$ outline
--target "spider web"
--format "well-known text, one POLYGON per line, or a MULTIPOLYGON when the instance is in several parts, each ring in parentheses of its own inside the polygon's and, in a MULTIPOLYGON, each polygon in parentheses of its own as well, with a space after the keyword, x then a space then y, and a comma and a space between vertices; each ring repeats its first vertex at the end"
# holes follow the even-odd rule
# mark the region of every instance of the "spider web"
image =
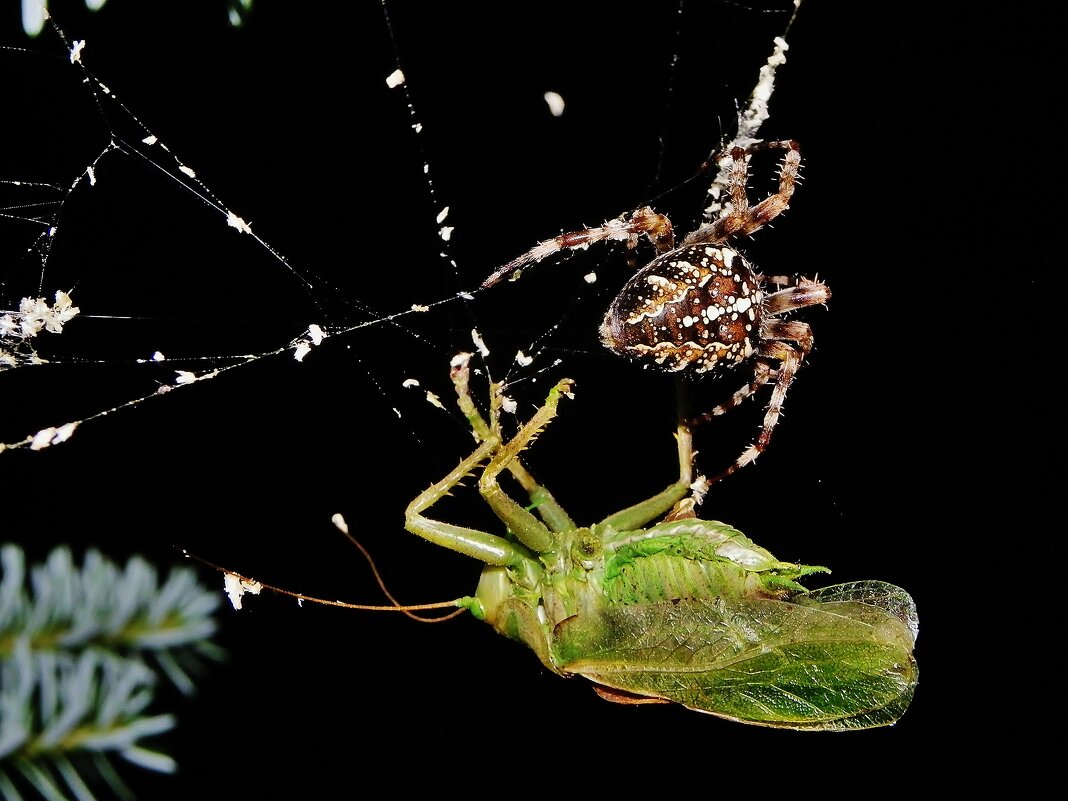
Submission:
MULTIPOLYGON (((52 93, 43 90, 26 100, 46 100, 40 108, 24 115, 18 142, 5 150, 13 165, 36 157, 53 162, 49 172, 59 180, 4 180, 7 246, 11 254, 5 261, 3 316, 4 344, 0 364, 6 372, 63 365, 104 369, 134 366, 142 381, 119 387, 79 384, 78 396, 59 399, 78 416, 5 443, 4 448, 42 449, 65 441, 81 425, 244 366, 289 353, 300 362, 327 337, 385 324, 404 341, 421 342, 421 334, 397 320, 446 302, 438 299, 390 312, 377 312, 323 275, 305 273, 228 206, 81 61, 85 40, 70 40, 57 28, 74 74, 57 77, 57 85, 80 83, 72 108, 91 100, 95 114, 56 105, 52 93), (59 341, 53 337, 77 316, 80 331, 59 341), (94 122, 103 131, 87 132, 94 122), (52 159, 54 152, 73 159, 52 159)), ((53 412, 38 400, 23 410, 35 418, 53 412)), ((359 280, 369 295, 378 290, 373 272, 359 280)), ((26 423, 18 414, 5 416, 9 430, 26 423)), ((329 224, 330 211, 325 208, 320 222, 329 224)))
MULTIPOLYGON (((65 335, 8 336, 5 378, 35 399, 5 415, 0 442, 37 450, 65 440, 82 425, 265 360, 302 359, 322 343, 344 353, 341 366, 363 405, 406 419, 391 435, 420 440, 426 401, 449 391, 447 382, 428 382, 428 366, 442 375, 450 354, 459 349, 493 349, 496 374, 535 377, 573 350, 598 363, 587 331, 611 289, 583 286, 613 254, 595 253, 576 270, 567 265, 545 270, 518 322, 512 292, 504 303, 474 298, 480 278, 502 257, 555 230, 530 210, 558 209, 565 227, 582 219, 559 191, 593 154, 627 177, 628 193, 599 210, 609 215, 664 196, 735 124, 693 115, 693 91, 679 65, 689 44, 677 20, 665 17, 661 40, 643 61, 654 65, 667 118, 655 115, 662 141, 639 158, 625 156, 634 146, 606 139, 581 154, 539 153, 542 164, 556 164, 561 178, 541 188, 518 182, 505 202, 486 209, 452 203, 460 174, 470 178, 472 153, 461 150, 444 190, 435 185, 435 150, 455 147, 452 138, 466 133, 462 120, 488 99, 504 101, 491 111, 506 132, 519 100, 539 105, 539 126, 567 126, 568 115, 554 118, 543 93, 518 84, 506 52, 484 51, 482 62, 457 71, 454 85, 422 103, 420 84, 399 80, 409 51, 432 63, 441 42, 420 37, 431 26, 406 20, 407 7, 387 8, 393 53, 350 51, 352 59, 375 62, 361 71, 360 117, 377 123, 358 125, 359 146, 345 140, 345 126, 315 122, 287 147, 266 157, 238 132, 221 128, 218 138, 182 137, 187 148, 211 148, 186 154, 86 64, 97 47, 72 37, 40 55, 8 50, 3 55, 17 65, 34 64, 34 81, 22 84, 17 141, 6 148, 5 253, 2 294, 8 329, 23 330, 44 309, 57 320, 56 297, 81 311, 65 335), (244 154, 256 173, 250 183, 269 186, 278 208, 256 209, 241 198, 242 183, 213 166, 244 154), (307 158, 323 140, 336 144, 315 170, 288 165, 286 156, 307 158), (397 130, 404 132, 403 155, 382 158, 397 130), (20 175, 26 164, 47 164, 43 177, 20 175), (423 132, 423 114, 435 120, 436 139, 423 132), (290 222, 271 242, 260 231, 277 231, 281 216, 290 222), (390 165, 369 179, 371 160, 390 165), (311 232, 310 242, 293 237, 293 229, 311 232), (457 104, 444 114, 435 97, 457 104), (409 221, 386 227, 384 219, 397 216, 409 221), (45 389, 21 388, 32 379, 45 389)), ((718 67, 734 97, 744 97, 760 62, 751 56, 734 61, 726 33, 715 42, 727 69, 718 67)), ((530 158, 529 146, 504 143, 482 136, 482 161, 530 158)), ((736 9, 766 44, 784 16, 736 9)), ((197 99, 220 102, 195 90, 163 109, 194 120, 197 99)), ((707 184, 699 180, 682 192, 692 219, 675 219, 687 231, 707 184)), ((313 90, 299 104, 320 103, 313 90)), ((425 62, 413 60, 417 80, 425 62)), ((189 67, 177 52, 168 60, 189 67)))
MULTIPOLYGON (((384 325, 397 337, 430 345, 411 317, 458 299, 471 302, 478 280, 469 280, 451 255, 449 205, 436 193, 428 161, 423 163, 425 211, 433 212, 440 242, 429 242, 429 224, 408 229, 409 238, 386 256, 404 259, 409 286, 389 283, 399 276, 391 264, 359 270, 358 294, 340 281, 336 272, 310 271, 268 241, 204 182, 195 170, 88 69, 82 56, 85 43, 55 29, 72 67, 57 63, 60 53, 45 54, 35 81, 22 85, 17 142, 5 150, 11 163, 49 161, 49 180, 5 179, 6 258, 4 267, 5 369, 43 364, 158 364, 159 370, 142 369, 156 389, 150 394, 132 397, 69 421, 60 436, 44 436, 64 424, 8 441, 5 446, 39 449, 64 440, 74 426, 245 364, 291 352, 300 360, 326 337, 384 325), (211 257, 226 268, 212 270, 206 284, 182 277, 213 248, 211 257), (56 333, 80 311, 80 337, 67 336, 62 344, 38 333, 56 333), (430 254, 430 269, 410 265, 420 256, 411 239, 416 238, 430 254), (65 85, 67 95, 60 104, 46 88, 65 85), (275 330, 287 329, 300 331, 284 341, 275 330), (284 279, 263 280, 265 266, 284 279), (74 301, 60 286, 79 287, 74 301), (359 295, 392 301, 363 303, 359 295), (108 332, 109 324, 121 324, 121 335, 108 332), (401 293, 416 298, 404 308, 401 293), (67 73, 43 79, 46 70, 67 73), (31 242, 20 256, 19 243, 31 242)), ((383 214, 340 178, 328 190, 344 192, 344 203, 370 207, 356 212, 357 246, 388 245, 376 219, 367 230, 357 220, 383 214)), ((386 85, 405 94, 413 131, 423 129, 398 58, 386 85)), ((321 227, 336 231, 347 221, 326 203, 316 206, 321 227)), ((280 166, 272 180, 284 184, 300 180, 280 166)), ((9 51, 4 55, 21 63, 31 59, 31 54, 9 51)), ((471 344, 485 352, 484 340, 474 331, 471 344)), ((243 141, 223 145, 243 153, 243 141)), ((311 142, 296 142, 293 152, 307 149, 311 142)), ((7 418, 13 429, 23 421, 7 418)))

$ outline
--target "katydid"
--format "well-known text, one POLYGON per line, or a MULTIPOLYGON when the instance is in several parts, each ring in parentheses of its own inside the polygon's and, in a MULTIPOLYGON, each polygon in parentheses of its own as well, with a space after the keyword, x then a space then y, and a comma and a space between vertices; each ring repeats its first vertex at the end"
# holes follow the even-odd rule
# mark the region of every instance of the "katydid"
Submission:
POLYGON ((519 457, 556 414, 560 398, 570 395, 571 380, 558 382, 536 413, 507 441, 498 422, 503 395, 501 385, 492 384, 487 418, 471 397, 469 353, 453 359, 451 375, 462 410, 478 443, 476 449, 445 477, 417 497, 406 510, 406 528, 425 539, 486 563, 475 595, 455 602, 505 635, 529 646, 547 669, 564 676, 583 676, 607 700, 625 703, 671 703, 745 723, 802 730, 849 730, 888 725, 897 721, 912 700, 918 676, 913 650, 918 628, 915 604, 907 592, 886 582, 860 581, 807 591, 798 580, 827 568, 782 562, 729 525, 694 516, 691 432, 681 423, 677 432, 680 473, 677 481, 658 494, 589 526, 577 526, 550 492, 530 475, 519 457), (477 473, 479 492, 508 530, 502 536, 433 519, 424 513, 465 478, 477 473), (506 494, 497 481, 508 470, 528 495, 533 512, 506 494))

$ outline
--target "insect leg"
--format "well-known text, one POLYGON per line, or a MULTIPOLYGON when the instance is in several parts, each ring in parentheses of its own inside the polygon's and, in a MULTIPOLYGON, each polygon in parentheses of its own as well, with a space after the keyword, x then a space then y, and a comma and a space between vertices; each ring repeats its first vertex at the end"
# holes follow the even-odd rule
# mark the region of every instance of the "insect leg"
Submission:
POLYGON ((600 526, 609 527, 617 531, 626 531, 639 529, 670 512, 690 491, 694 483, 692 466, 694 457, 690 423, 681 420, 676 434, 679 458, 679 479, 664 490, 651 498, 615 513, 601 521, 600 526))
POLYGON ((429 541, 492 565, 516 567, 532 561, 524 548, 501 537, 489 533, 436 520, 427 517, 422 513, 447 494, 476 469, 479 464, 498 449, 500 442, 492 438, 480 444, 476 450, 447 475, 415 498, 408 507, 405 514, 405 529, 429 541))
MULTIPOLYGON (((501 386, 495 383, 490 386, 490 424, 484 420, 470 394, 470 371, 469 362, 472 354, 462 353, 452 360, 450 375, 457 393, 459 406, 472 428, 476 441, 481 442, 492 436, 500 438, 499 412, 503 395, 501 386)), ((528 494, 530 502, 546 525, 554 532, 570 531, 577 526, 547 488, 539 484, 517 456, 506 465, 509 472, 528 494)))
POLYGON ((519 431, 513 439, 496 450, 479 479, 479 489, 484 498, 500 519, 508 525, 510 531, 526 546, 536 552, 543 553, 553 548, 556 538, 544 523, 506 494, 500 487, 497 480, 501 471, 509 468, 523 450, 531 444, 555 415, 560 396, 570 394, 571 381, 565 378, 551 390, 545 402, 519 431))

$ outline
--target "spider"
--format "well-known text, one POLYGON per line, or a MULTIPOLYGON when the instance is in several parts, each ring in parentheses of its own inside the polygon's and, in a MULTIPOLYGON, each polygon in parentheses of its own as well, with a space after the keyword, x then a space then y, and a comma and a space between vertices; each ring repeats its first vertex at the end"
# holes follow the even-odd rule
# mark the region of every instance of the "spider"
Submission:
MULTIPOLYGON (((825 283, 804 277, 764 276, 730 243, 736 238, 755 233, 787 209, 798 178, 800 151, 796 141, 757 142, 730 148, 727 181, 730 202, 718 218, 692 231, 677 248, 672 225, 668 218, 646 206, 595 227, 566 233, 540 243, 494 272, 481 286, 487 288, 507 277, 517 278, 519 268, 539 262, 557 252, 584 248, 596 242, 623 241, 633 250, 643 234, 660 254, 628 280, 610 305, 600 329, 601 343, 617 354, 643 363, 645 367, 687 375, 710 373, 751 362, 753 376, 724 403, 685 422, 690 428, 728 411, 774 379, 774 386, 759 435, 727 469, 708 481, 714 483, 753 461, 767 448, 794 376, 813 345, 812 327, 801 321, 782 319, 788 312, 828 302, 831 294, 825 283), (783 150, 777 191, 751 207, 746 192, 749 156, 762 150, 783 150), (769 283, 779 288, 768 292, 769 283)), ((719 153, 709 163, 718 163, 719 153)))

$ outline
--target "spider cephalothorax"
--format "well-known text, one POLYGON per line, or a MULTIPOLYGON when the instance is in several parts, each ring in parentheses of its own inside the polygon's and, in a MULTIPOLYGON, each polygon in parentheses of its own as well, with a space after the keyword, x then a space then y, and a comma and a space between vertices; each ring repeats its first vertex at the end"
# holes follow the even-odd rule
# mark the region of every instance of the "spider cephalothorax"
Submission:
POLYGON ((727 183, 730 202, 718 217, 686 236, 676 248, 670 219, 646 207, 607 222, 604 226, 567 233, 541 243, 495 272, 482 285, 488 287, 521 268, 562 250, 581 248, 600 241, 624 241, 633 249, 643 234, 653 243, 660 255, 635 273, 615 297, 601 325, 601 341, 612 351, 663 371, 698 374, 751 362, 753 376, 724 403, 688 422, 696 424, 727 411, 774 379, 774 388, 759 437, 718 479, 754 460, 768 445, 788 389, 804 357, 811 351, 813 338, 809 324, 782 318, 787 312, 828 302, 831 291, 821 282, 803 277, 763 276, 730 242, 757 231, 788 208, 800 167, 800 150, 793 140, 754 143, 729 149, 727 183), (778 191, 751 207, 746 192, 747 160, 755 152, 773 149, 785 151, 780 170, 778 191))

